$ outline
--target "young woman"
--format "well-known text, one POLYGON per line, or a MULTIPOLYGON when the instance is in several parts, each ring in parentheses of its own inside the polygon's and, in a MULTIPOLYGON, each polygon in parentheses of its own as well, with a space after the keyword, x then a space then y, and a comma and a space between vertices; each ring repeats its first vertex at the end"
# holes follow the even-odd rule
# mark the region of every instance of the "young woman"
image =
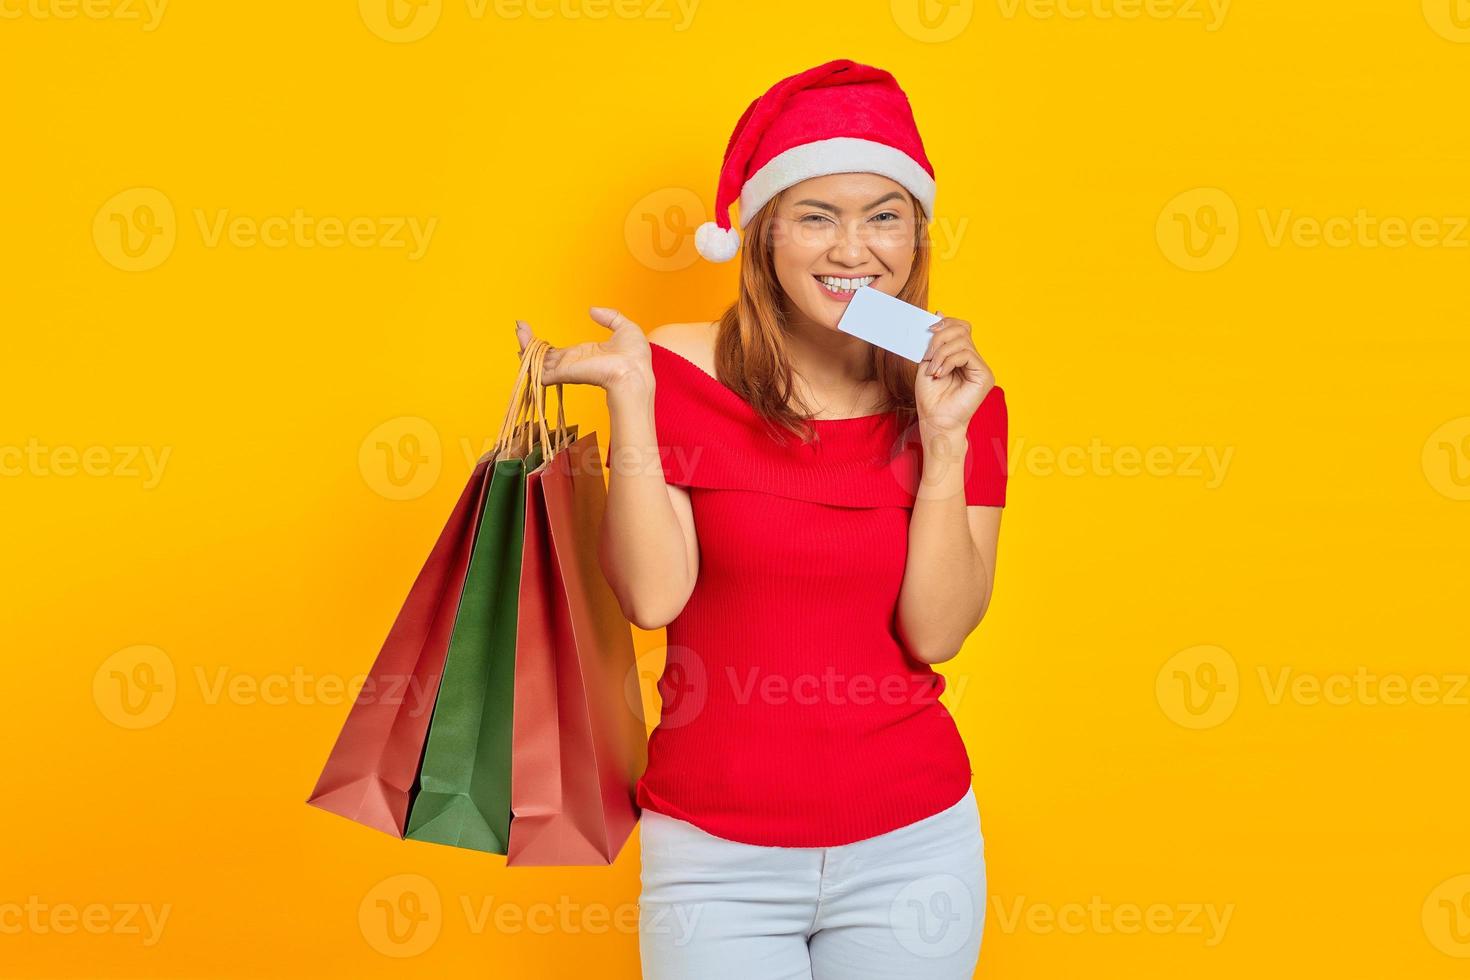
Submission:
MULTIPOLYGON (((713 222, 696 234, 700 254, 718 262, 734 257, 741 240, 727 220, 738 196, 744 239, 739 298, 717 322, 667 325, 647 334, 615 309, 590 310, 610 336, 547 353, 545 383, 587 383, 606 389, 611 420, 610 479, 600 546, 602 568, 629 619, 643 629, 668 628, 668 660, 658 685, 664 706, 636 792, 642 811, 640 945, 644 975, 655 980, 733 978, 843 980, 971 977, 978 958, 986 897, 983 842, 966 749, 940 696, 945 680, 931 666, 953 658, 989 607, 1006 482, 1006 404, 963 319, 946 318, 932 328, 926 357, 917 365, 835 328, 854 292, 864 284, 926 309, 934 180, 906 97, 889 73, 843 59, 782 80, 747 109, 727 147, 713 222)), ((533 338, 529 325, 517 322, 521 349, 533 338)))

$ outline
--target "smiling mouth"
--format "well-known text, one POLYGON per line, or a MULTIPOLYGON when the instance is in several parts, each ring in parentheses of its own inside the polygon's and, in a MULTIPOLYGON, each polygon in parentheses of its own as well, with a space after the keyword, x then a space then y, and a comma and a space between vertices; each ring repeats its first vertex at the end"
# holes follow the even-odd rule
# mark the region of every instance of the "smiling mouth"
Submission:
POLYGON ((851 299, 857 290, 863 286, 872 284, 878 276, 852 277, 813 276, 825 294, 833 298, 845 301, 851 299))

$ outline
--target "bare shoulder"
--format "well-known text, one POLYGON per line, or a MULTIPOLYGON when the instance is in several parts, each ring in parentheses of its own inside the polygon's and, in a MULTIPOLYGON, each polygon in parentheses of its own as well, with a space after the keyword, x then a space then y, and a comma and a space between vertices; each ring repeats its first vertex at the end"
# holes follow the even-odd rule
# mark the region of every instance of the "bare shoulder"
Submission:
POLYGON ((711 376, 715 375, 714 358, 714 341, 717 330, 717 322, 670 323, 655 328, 648 333, 647 339, 691 361, 711 376))

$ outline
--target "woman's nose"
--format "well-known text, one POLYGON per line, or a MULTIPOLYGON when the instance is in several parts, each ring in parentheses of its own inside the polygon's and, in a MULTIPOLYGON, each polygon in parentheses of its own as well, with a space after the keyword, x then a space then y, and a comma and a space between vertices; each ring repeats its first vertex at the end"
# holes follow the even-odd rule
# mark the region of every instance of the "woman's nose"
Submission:
POLYGON ((835 259, 844 258, 850 261, 860 261, 867 246, 859 233, 854 229, 849 228, 839 230, 830 255, 835 259))

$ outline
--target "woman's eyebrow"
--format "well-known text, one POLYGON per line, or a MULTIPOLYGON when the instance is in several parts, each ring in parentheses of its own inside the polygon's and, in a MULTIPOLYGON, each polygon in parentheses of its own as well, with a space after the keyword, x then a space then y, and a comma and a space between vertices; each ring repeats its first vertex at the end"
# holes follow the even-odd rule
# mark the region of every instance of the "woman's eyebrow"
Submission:
MULTIPOLYGON (((829 203, 811 199, 795 202, 796 206, 807 205, 820 208, 835 214, 840 214, 842 210, 829 203)), ((893 191, 874 201, 861 210, 871 210, 881 204, 894 199, 902 200, 902 194, 897 191, 893 191)))

